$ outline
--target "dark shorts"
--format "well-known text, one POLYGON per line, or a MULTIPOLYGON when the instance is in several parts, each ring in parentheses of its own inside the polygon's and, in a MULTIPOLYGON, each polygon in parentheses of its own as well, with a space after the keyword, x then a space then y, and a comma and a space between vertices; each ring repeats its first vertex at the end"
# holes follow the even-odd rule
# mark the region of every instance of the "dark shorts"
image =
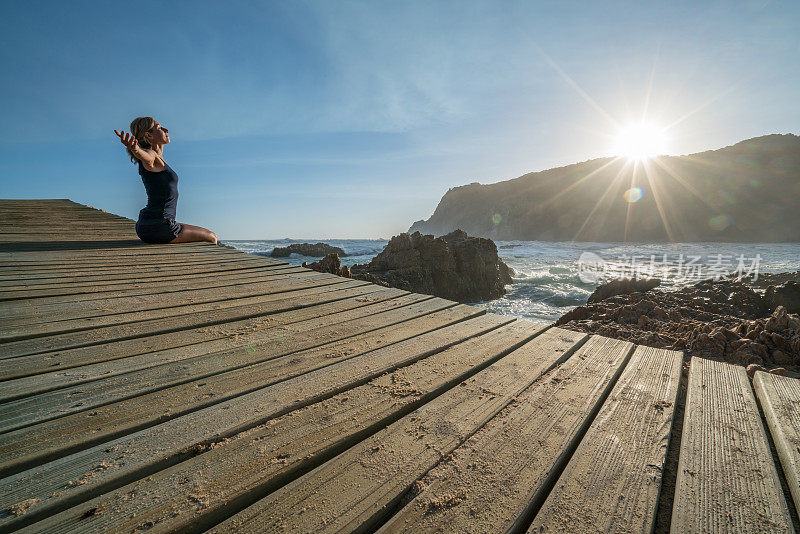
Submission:
POLYGON ((135 228, 137 234, 141 240, 147 243, 160 244, 169 243, 182 232, 184 226, 172 219, 146 220, 141 219, 137 221, 135 228))

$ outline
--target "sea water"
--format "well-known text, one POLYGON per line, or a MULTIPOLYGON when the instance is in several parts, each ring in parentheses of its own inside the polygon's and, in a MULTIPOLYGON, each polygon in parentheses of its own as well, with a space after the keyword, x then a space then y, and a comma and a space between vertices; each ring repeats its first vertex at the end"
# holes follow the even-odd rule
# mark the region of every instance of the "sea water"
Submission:
MULTIPOLYGON (((757 275, 766 272, 800 271, 800 243, 763 244, 743 243, 652 243, 648 244, 517 241, 497 241, 498 253, 501 259, 515 271, 512 285, 506 287, 506 295, 493 301, 473 303, 495 313, 543 322, 552 322, 571 309, 583 304, 598 285, 611 277, 636 275, 658 277, 668 289, 694 283, 703 278, 714 278, 720 273, 757 275), (602 260, 606 276, 597 276, 598 271, 586 270, 588 259, 602 260)), ((386 246, 387 240, 357 240, 285 239, 281 240, 240 240, 223 242, 241 251, 268 256, 273 249, 295 243, 312 243, 323 242, 343 249, 347 255, 340 259, 343 265, 367 263, 386 246)), ((284 260, 298 265, 305 261, 312 262, 318 259, 293 254, 284 260)))

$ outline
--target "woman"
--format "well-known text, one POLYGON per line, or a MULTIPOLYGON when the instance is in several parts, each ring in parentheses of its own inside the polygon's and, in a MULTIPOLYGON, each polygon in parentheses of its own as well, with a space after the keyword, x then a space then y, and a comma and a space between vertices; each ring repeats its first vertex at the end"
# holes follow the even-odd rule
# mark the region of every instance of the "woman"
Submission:
POLYGON ((178 194, 177 187, 178 176, 167 164, 163 158, 163 147, 170 142, 169 131, 151 117, 138 117, 130 123, 131 134, 114 130, 115 134, 119 137, 133 163, 138 163, 139 171, 147 193, 148 201, 147 206, 140 211, 136 227, 136 233, 145 243, 160 243, 209 242, 217 244, 217 235, 208 229, 175 221, 178 194))

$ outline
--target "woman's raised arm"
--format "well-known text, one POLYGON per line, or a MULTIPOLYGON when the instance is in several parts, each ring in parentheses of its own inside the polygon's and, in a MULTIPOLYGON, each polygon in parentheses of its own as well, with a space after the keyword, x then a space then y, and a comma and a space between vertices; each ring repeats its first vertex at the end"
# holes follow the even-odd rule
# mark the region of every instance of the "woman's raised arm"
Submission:
POLYGON ((121 131, 114 130, 114 133, 119 137, 122 144, 126 146, 137 159, 147 166, 152 167, 155 161, 155 155, 151 152, 140 147, 136 138, 131 134, 121 131))

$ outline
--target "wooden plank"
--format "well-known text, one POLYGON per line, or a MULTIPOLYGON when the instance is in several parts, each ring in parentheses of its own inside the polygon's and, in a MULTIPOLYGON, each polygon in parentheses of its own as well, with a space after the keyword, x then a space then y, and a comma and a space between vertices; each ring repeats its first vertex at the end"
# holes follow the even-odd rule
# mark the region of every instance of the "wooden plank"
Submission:
POLYGON ((245 282, 263 275, 268 276, 274 274, 292 272, 308 274, 310 270, 299 267, 289 270, 283 268, 265 267, 247 267, 242 268, 211 270, 194 273, 188 272, 165 275, 142 276, 137 278, 118 279, 110 280, 62 282, 53 284, 20 284, 0 289, 0 296, 13 301, 22 293, 29 297, 29 293, 35 291, 62 294, 66 291, 80 290, 81 293, 105 292, 134 284, 134 287, 142 287, 146 285, 158 288, 171 288, 176 283, 192 284, 194 282, 204 282, 210 279, 225 281, 231 284, 245 282))
MULTIPOLYGON (((137 263, 150 264, 160 261, 181 262, 214 259, 231 259, 248 255, 244 252, 205 243, 189 243, 158 246, 154 248, 140 246, 120 247, 110 249, 105 251, 101 249, 76 249, 69 253, 63 251, 37 252, 0 252, 0 269, 16 269, 34 267, 42 269, 49 268, 62 268, 66 266, 87 266, 100 263, 107 265, 128 265, 137 263)), ((278 262, 283 260, 252 254, 271 262, 278 262)))
POLYGON ((290 268, 269 268, 260 272, 243 273, 239 275, 227 277, 214 274, 200 275, 193 277, 178 276, 170 280, 136 281, 105 284, 83 285, 85 284, 65 285, 45 289, 37 288, 20 288, 16 290, 0 291, 0 305, 35 307, 43 303, 60 302, 67 300, 74 302, 112 298, 122 298, 137 295, 158 295, 227 286, 239 286, 247 284, 259 283, 261 277, 268 278, 283 275, 292 275, 296 277, 307 277, 310 270, 299 267, 290 268), (43 300, 53 297, 71 297, 68 299, 43 300))
POLYGON ((176 316, 167 321, 155 319, 59 334, 60 335, 13 341, 0 345, 0 360, 8 358, 51 352, 102 344, 207 326, 211 326, 237 318, 241 319, 280 312, 348 298, 350 294, 339 292, 355 288, 365 288, 373 285, 365 282, 331 280, 326 283, 293 283, 290 288, 274 288, 269 292, 235 302, 231 300, 234 315, 219 313, 224 310, 209 311, 203 314, 184 314, 176 316), (256 309, 250 304, 256 298, 262 306, 256 309))
POLYGON ((109 246, 106 242, 90 241, 77 241, 73 243, 65 242, 66 248, 54 250, 21 250, 0 252, 0 266, 4 267, 8 266, 38 264, 43 265, 62 265, 84 261, 107 261, 111 259, 119 261, 130 261, 140 257, 144 259, 164 259, 180 257, 190 258, 194 254, 203 253, 209 256, 230 257, 244 253, 209 243, 190 243, 155 245, 143 243, 138 240, 122 240, 109 246))
POLYGON ((208 532, 299 531, 322 533, 372 529, 385 517, 417 480, 511 402, 517 395, 547 371, 567 358, 588 336, 581 333, 552 328, 495 363, 406 416, 315 469, 265 497, 213 528, 208 532))
MULTIPOLYGON (((30 299, 0 302, 0 315, 6 325, 43 323, 55 320, 62 320, 101 315, 118 312, 126 309, 123 301, 98 295, 98 297, 90 301, 68 302, 44 303, 47 301, 30 299)), ((220 276, 215 274, 184 278, 178 282, 162 285, 158 283, 141 284, 140 287, 150 286, 152 292, 147 295, 159 295, 159 289, 175 290, 180 287, 187 291, 199 289, 209 289, 210 283, 223 283, 229 286, 290 278, 300 279, 306 277, 308 270, 264 267, 253 270, 240 271, 231 276, 220 276)), ((126 297, 141 296, 133 292, 126 297)), ((139 302, 143 299, 129 299, 134 302, 139 302)))
POLYGON ((0 459, 2 476, 9 477, 0 482, 8 491, 0 491, 0 499, 17 491, 31 491, 42 500, 72 493, 119 486, 184 460, 212 444, 290 412, 321 401, 365 383, 383 374, 409 365, 513 321, 496 315, 483 315, 372 351, 360 357, 352 358, 236 398, 97 445, 87 441, 71 447, 57 441, 57 435, 46 438, 51 444, 34 452, 29 448, 42 442, 28 434, 21 434, 10 441, 0 459), (77 489, 71 481, 80 480, 77 489))
POLYGON ((0 281, 0 288, 4 291, 14 290, 60 288, 66 286, 90 286, 110 284, 120 284, 148 280, 155 282, 180 279, 180 277, 210 273, 219 273, 222 277, 229 273, 235 275, 237 271, 245 269, 260 269, 272 267, 256 260, 252 261, 222 262, 169 269, 161 268, 148 269, 144 268, 132 268, 125 272, 117 271, 103 274, 100 267, 97 272, 82 274, 67 273, 66 275, 52 276, 45 275, 38 277, 24 275, 9 279, 0 281))
POLYGON ((686 407, 671 525, 672 532, 724 531, 771 532, 793 532, 792 523, 754 396, 745 369, 741 366, 694 357, 691 362, 687 392, 686 407))
POLYGON ((800 511, 800 380, 758 371, 755 375, 753 381, 754 389, 763 410, 769 430, 776 448, 789 489, 795 504, 795 510, 800 511))
MULTIPOLYGON (((20 325, 12 325, 7 328, 0 328, 0 344, 24 340, 31 340, 86 331, 96 331, 103 328, 132 324, 159 319, 165 319, 164 324, 188 314, 196 315, 221 309, 241 306, 237 298, 220 298, 193 303, 174 301, 168 306, 100 315, 95 315, 90 317, 20 325)), ((268 294, 281 295, 288 292, 316 287, 343 286, 360 285, 349 279, 337 277, 308 275, 304 274, 300 276, 281 280, 269 279, 258 284, 260 290, 254 293, 263 295, 268 294)))
POLYGON ((524 520, 529 503, 542 500, 618 378, 633 351, 633 344, 593 335, 580 349, 563 364, 532 384, 517 400, 491 420, 444 461, 425 476, 418 485, 423 491, 394 515, 380 532, 426 532, 450 530, 460 532, 505 532, 520 528, 520 520, 524 520))
POLYGON ((73 283, 85 281, 108 280, 125 280, 142 276, 153 277, 158 275, 165 276, 184 273, 189 274, 208 272, 224 271, 247 268, 268 267, 272 265, 261 261, 255 257, 246 257, 234 259, 215 259, 209 261, 166 265, 162 264, 119 266, 108 266, 101 264, 95 264, 94 268, 87 268, 75 267, 68 269, 24 269, 19 272, 13 272, 8 269, 0 269, 0 281, 1 287, 15 287, 25 285, 39 285, 55 283, 73 283))
POLYGON ((643 346, 638 346, 630 362, 536 516, 527 532, 597 531, 621 533, 630 532, 650 532, 653 528, 682 368, 682 353, 643 346))
MULTIPOLYGON (((198 456, 103 495, 50 519, 49 524, 59 523, 71 529, 122 531, 150 524, 162 531, 197 531, 213 524, 224 514, 241 507, 253 493, 263 493, 345 449, 351 444, 389 424, 525 343, 544 328, 524 321, 517 321, 448 349, 328 399, 288 414, 222 442, 198 456), (99 506, 114 513, 75 521, 88 510, 99 506)), ((0 528, 15 526, 20 518, 31 522, 28 513, 38 517, 63 505, 64 497, 59 495, 30 509, 24 518, 10 517, 8 522, 0 519, 0 528)), ((30 499, 33 494, 14 492, 17 488, 0 485, 0 493, 13 492, 7 501, 30 499)), ((69 494, 72 501, 94 494, 80 487, 69 494)))
MULTIPOLYGON (((182 391, 193 397, 201 379, 206 398, 215 400, 238 394, 326 366, 348 356, 325 350, 299 355, 300 351, 322 346, 389 326, 397 330, 412 329, 416 332, 438 327, 473 314, 475 310, 465 307, 459 308, 460 312, 449 310, 456 303, 438 298, 432 298, 345 321, 332 314, 318 319, 319 327, 294 334, 290 325, 283 326, 280 337, 274 332, 267 334, 268 341, 209 354, 204 354, 94 381, 90 386, 77 385, 4 403, 0 412, 0 432, 5 432, 129 399, 131 408, 117 406, 118 411, 141 410, 148 393, 165 389, 173 400, 179 398, 182 391), (424 324, 432 323, 432 327, 419 327, 420 322, 424 324), (293 355, 286 362, 280 356, 293 355)), ((146 411, 155 413, 164 406, 151 402, 146 411)), ((92 418, 100 425, 102 408, 92 418)), ((183 410, 192 408, 190 404, 180 405, 183 410)))
MULTIPOLYGON (((93 300, 113 298, 106 295, 110 292, 116 292, 123 296, 133 296, 140 292, 124 290, 131 290, 151 288, 151 294, 156 294, 163 290, 171 290, 179 288, 186 290, 206 288, 215 283, 224 283, 228 285, 251 283, 259 278, 269 279, 274 276, 289 275, 300 277, 309 274, 309 270, 301 267, 267 266, 247 266, 228 270, 212 271, 171 276, 166 278, 146 277, 136 280, 121 280, 102 285, 64 284, 57 288, 62 295, 72 293, 78 295, 77 291, 94 294, 93 300)), ((40 300, 26 299, 17 299, 0 302, 0 311, 3 317, 13 319, 28 311, 35 310, 44 314, 52 315, 60 311, 70 311, 84 306, 75 304, 75 301, 59 302, 57 306, 48 306, 44 296, 40 300)), ((27 288, 41 289, 34 285, 27 288)))
POLYGON ((140 321, 161 317, 177 316, 185 313, 239 306, 239 299, 256 296, 277 295, 297 290, 334 285, 352 285, 358 281, 321 273, 305 272, 260 276, 253 282, 242 283, 235 281, 218 288, 205 288, 187 291, 178 298, 173 295, 165 296, 160 294, 118 299, 112 302, 92 303, 95 310, 106 313, 93 313, 88 317, 19 325, 12 325, 7 328, 0 328, 0 343, 5 344, 15 341, 36 338, 140 321), (126 310, 118 313, 114 310, 126 310))
MULTIPOLYGON (((104 294, 97 294, 94 299, 59 302, 54 299, 28 299, 0 302, 0 318, 8 325, 21 323, 26 324, 45 322, 62 318, 90 317, 126 309, 116 297, 108 297, 104 294)), ((129 291, 124 293, 124 297, 164 294, 161 290, 169 289, 172 294, 179 288, 188 291, 199 289, 209 289, 213 287, 220 287, 220 284, 231 285, 261 281, 267 281, 274 276, 291 277, 300 277, 307 272, 300 268, 288 269, 281 267, 266 267, 239 274, 234 277, 204 276, 188 279, 166 285, 152 284, 137 284, 138 287, 149 288, 149 292, 129 291)), ((131 299, 137 301, 142 299, 131 299)))
MULTIPOLYGON (((235 283, 235 280, 228 282, 224 273, 199 274, 195 277, 187 275, 174 275, 162 277, 143 277, 137 280, 122 280, 102 282, 82 282, 40 285, 36 284, 27 286, 19 285, 0 289, 0 300, 9 301, 42 297, 83 293, 108 293, 112 291, 119 291, 124 288, 151 287, 157 289, 168 289, 181 284, 191 284, 196 280, 203 282, 210 279, 215 280, 223 280, 230 284, 235 283)), ((255 274, 230 275, 232 279, 241 278, 243 283, 247 283, 247 279, 252 279, 258 275, 255 274)), ((290 272, 316 272, 300 267, 294 267, 290 272)), ((265 268, 268 274, 277 268, 265 268)))
MULTIPOLYGON (((200 277, 194 280, 178 281, 167 284, 145 284, 135 283, 116 286, 112 289, 94 289, 88 292, 80 288, 66 289, 47 296, 34 296, 12 300, 0 301, 0 311, 5 315, 12 315, 16 313, 24 313, 41 309, 48 310, 69 309, 86 305, 91 305, 93 301, 116 299, 147 295, 164 295, 204 289, 209 289, 254 283, 258 283, 258 277, 251 277, 232 283, 228 280, 215 278, 217 277, 200 277)), ((283 275, 295 273, 304 273, 304 268, 295 266, 285 267, 269 267, 267 272, 262 275, 267 278, 277 275, 283 275)))
MULTIPOLYGON (((20 463, 30 463, 47 455, 56 453, 60 456, 98 442, 136 431, 224 401, 228 398, 245 395, 250 392, 281 384, 299 376, 314 375, 318 372, 354 359, 359 360, 367 353, 387 344, 383 336, 366 335, 342 339, 335 343, 311 343, 311 348, 298 352, 291 346, 283 349, 290 357, 273 359, 257 364, 250 369, 237 369, 223 374, 211 376, 118 402, 79 412, 31 426, 0 434, 0 472, 20 463), (316 362, 318 369, 305 373, 316 362)), ((424 320, 406 323, 392 330, 394 337, 404 340, 454 324, 481 313, 480 309, 460 305, 431 315, 424 320)), ((250 354, 239 352, 240 357, 246 361, 250 354)), ((394 344, 395 350, 404 346, 402 341, 394 344)))
POLYGON ((126 260, 113 257, 107 258, 102 261, 92 260, 73 261, 68 263, 46 264, 42 265, 35 262, 26 262, 10 266, 0 266, 0 273, 10 275, 30 273, 35 274, 68 273, 74 271, 81 271, 90 272, 98 265, 102 265, 103 270, 121 270, 141 268, 156 268, 161 266, 167 268, 178 268, 182 266, 191 266, 224 262, 229 263, 241 261, 256 262, 266 265, 285 265, 289 263, 261 255, 244 253, 222 256, 198 252, 191 255, 182 255, 170 256, 159 260, 144 256, 140 258, 132 257, 126 260))
POLYGON ((110 272, 124 272, 128 270, 145 269, 175 269, 223 263, 252 263, 265 266, 293 265, 289 262, 272 260, 264 256, 253 254, 247 254, 223 256, 197 253, 192 255, 172 255, 159 259, 144 256, 138 261, 134 259, 122 260, 117 259, 74 261, 67 263, 49 264, 31 263, 9 266, 0 266, 0 273, 5 277, 19 276, 27 274, 55 276, 76 273, 92 274, 97 271, 110 272))
POLYGON ((225 322, 213 327, 205 327, 151 337, 65 351, 51 355, 46 354, 5 360, 0 370, 0 396, 1 402, 88 382, 191 357, 243 346, 250 347, 270 336, 285 337, 286 326, 291 325, 292 332, 303 332, 319 326, 318 318, 336 313, 343 321, 431 298, 425 295, 412 294, 396 289, 375 287, 373 291, 366 287, 359 293, 353 292, 353 296, 341 300, 270 315, 225 322))

